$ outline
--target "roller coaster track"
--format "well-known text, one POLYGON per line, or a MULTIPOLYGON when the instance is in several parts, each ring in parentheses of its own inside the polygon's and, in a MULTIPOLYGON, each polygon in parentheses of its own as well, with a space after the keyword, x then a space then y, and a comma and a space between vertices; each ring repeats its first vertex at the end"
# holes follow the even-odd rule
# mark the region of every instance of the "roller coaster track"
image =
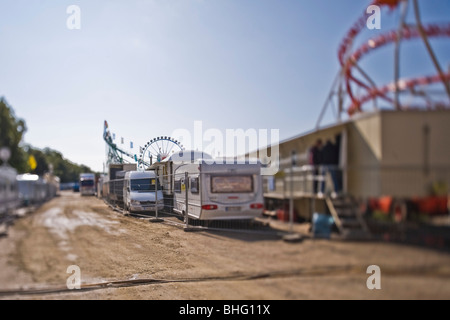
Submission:
POLYGON ((106 120, 105 119, 104 125, 104 129, 103 138, 106 143, 108 147, 107 163, 129 163, 135 160, 135 159, 134 155, 130 154, 129 152, 125 151, 120 148, 114 143, 110 132, 108 128, 108 124, 106 120), (124 156, 125 156, 131 159, 129 160, 125 159, 124 156))
POLYGON ((338 106, 337 120, 340 120, 341 114, 346 113, 350 116, 356 113, 364 112, 363 105, 369 101, 373 102, 374 109, 378 109, 377 100, 380 99, 397 110, 418 109, 450 109, 450 72, 443 69, 440 64, 437 57, 430 44, 430 38, 450 38, 450 22, 422 24, 418 0, 373 0, 371 4, 381 7, 388 7, 389 11, 399 10, 400 21, 397 29, 386 31, 366 40, 357 48, 353 49, 356 39, 366 30, 367 12, 360 16, 348 31, 338 47, 338 58, 341 68, 336 78, 316 124, 318 129, 327 108, 338 106), (403 42, 410 41, 417 39, 421 40, 435 69, 422 76, 404 76, 400 79, 400 47, 403 42), (360 64, 360 60, 370 53, 390 44, 394 45, 393 79, 388 83, 376 84, 369 73, 364 70, 360 64), (432 100, 432 86, 440 83, 447 97, 443 99, 437 98, 435 93, 432 100), (414 21, 407 22, 407 7, 412 4, 414 21), (407 103, 400 100, 400 94, 409 94, 407 103))

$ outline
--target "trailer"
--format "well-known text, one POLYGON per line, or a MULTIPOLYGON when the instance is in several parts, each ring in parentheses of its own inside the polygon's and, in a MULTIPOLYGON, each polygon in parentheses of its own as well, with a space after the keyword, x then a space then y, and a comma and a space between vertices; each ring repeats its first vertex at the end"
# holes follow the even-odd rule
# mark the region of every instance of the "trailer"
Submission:
POLYGON ((172 156, 164 161, 158 162, 151 166, 158 178, 158 182, 162 185, 166 201, 166 207, 185 218, 187 217, 200 220, 246 220, 261 216, 263 211, 263 198, 261 172, 261 163, 240 163, 235 161, 229 162, 216 161, 203 153, 184 151, 172 156))
POLYGON ((0 166, 0 215, 8 214, 11 211, 15 209, 19 205, 19 201, 18 184, 16 179, 17 171, 14 169, 4 164, 5 165, 0 166))
POLYGON ((48 183, 42 178, 37 175, 33 174, 26 173, 17 176, 17 180, 19 193, 20 204, 24 206, 34 205, 42 203, 49 199, 48 187, 48 183))

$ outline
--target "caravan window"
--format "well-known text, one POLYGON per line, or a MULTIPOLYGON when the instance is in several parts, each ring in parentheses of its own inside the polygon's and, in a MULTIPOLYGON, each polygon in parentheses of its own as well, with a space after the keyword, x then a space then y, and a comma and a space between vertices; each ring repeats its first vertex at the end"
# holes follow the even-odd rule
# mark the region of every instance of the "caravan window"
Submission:
POLYGON ((181 180, 175 180, 174 185, 174 191, 177 193, 181 193, 181 180))
POLYGON ((253 177, 250 175, 240 175, 238 176, 235 175, 231 176, 211 176, 211 193, 248 193, 253 192, 253 177))
POLYGON ((200 193, 199 192, 199 178, 197 177, 195 178, 191 178, 190 181, 190 185, 191 193, 196 194, 200 193))

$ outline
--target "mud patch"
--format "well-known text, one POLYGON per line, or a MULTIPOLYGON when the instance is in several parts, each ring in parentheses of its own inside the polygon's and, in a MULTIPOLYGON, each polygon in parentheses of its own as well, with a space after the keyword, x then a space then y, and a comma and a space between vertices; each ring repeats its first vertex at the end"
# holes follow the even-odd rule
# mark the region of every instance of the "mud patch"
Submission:
MULTIPOLYGON (((116 230, 112 227, 119 224, 117 221, 108 220, 103 218, 97 214, 92 212, 87 212, 79 210, 73 210, 70 216, 64 214, 63 209, 56 207, 48 210, 42 214, 42 225, 49 229, 50 232, 56 235, 61 239, 68 239, 68 232, 73 233, 78 227, 85 226, 95 227, 113 235, 118 235, 124 232, 124 230, 116 230)), ((64 245, 64 241, 60 244, 64 245)))

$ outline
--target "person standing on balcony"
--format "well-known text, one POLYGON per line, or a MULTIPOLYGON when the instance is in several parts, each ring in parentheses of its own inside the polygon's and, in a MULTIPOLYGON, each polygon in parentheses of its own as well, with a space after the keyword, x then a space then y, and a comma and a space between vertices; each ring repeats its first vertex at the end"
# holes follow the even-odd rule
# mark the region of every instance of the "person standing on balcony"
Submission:
MULTIPOLYGON (((318 193, 318 179, 319 175, 320 167, 323 163, 323 152, 322 148, 323 148, 322 140, 320 138, 318 139, 317 139, 315 144, 310 148, 309 155, 309 164, 313 166, 313 172, 314 176, 313 185, 313 190, 314 194, 318 193)), ((321 190, 322 193, 323 191, 323 184, 320 185, 322 185, 321 190)))
POLYGON ((323 148, 323 164, 327 172, 329 172, 332 179, 333 185, 333 192, 339 192, 338 173, 339 153, 336 145, 332 143, 330 139, 328 139, 325 144, 323 148))

